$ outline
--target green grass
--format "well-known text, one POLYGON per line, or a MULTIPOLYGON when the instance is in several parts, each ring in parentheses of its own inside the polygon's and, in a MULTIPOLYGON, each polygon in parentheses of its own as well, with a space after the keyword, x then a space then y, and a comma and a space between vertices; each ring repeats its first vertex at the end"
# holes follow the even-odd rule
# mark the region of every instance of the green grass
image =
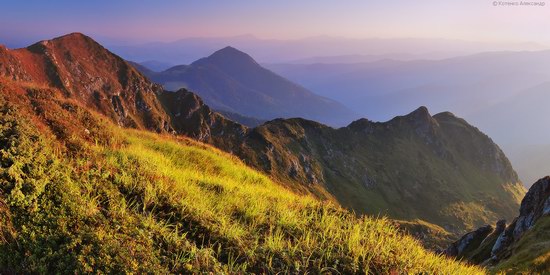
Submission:
POLYGON ((0 113, 0 217, 9 217, 0 223, 0 273, 197 273, 202 272, 225 273, 334 273, 371 273, 482 274, 485 270, 447 259, 424 250, 416 240, 398 232, 388 220, 357 216, 332 204, 294 193, 275 183, 264 175, 249 168, 236 158, 211 147, 188 139, 117 128, 101 119, 94 119, 84 114, 72 122, 83 119, 103 136, 108 133, 109 139, 82 140, 77 136, 70 136, 70 146, 41 132, 28 120, 20 116, 20 112, 4 103, 0 113))

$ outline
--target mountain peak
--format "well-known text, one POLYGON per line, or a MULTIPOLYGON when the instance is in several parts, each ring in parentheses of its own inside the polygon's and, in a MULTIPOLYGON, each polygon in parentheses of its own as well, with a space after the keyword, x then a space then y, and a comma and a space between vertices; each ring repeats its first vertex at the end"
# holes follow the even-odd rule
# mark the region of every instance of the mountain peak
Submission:
POLYGON ((215 52, 214 54, 217 53, 232 53, 245 54, 245 53, 231 46, 227 46, 215 52))
POLYGON ((456 115, 451 112, 447 111, 443 112, 441 112, 433 116, 435 118, 457 118, 456 115))
POLYGON ((54 42, 61 44, 84 44, 100 46, 100 44, 90 37, 78 32, 74 32, 69 34, 52 39, 51 41, 54 42))
POLYGON ((221 49, 215 52, 206 58, 201 59, 192 64, 213 63, 217 65, 226 66, 224 65, 240 66, 245 65, 260 66, 250 55, 235 48, 230 46, 221 49))
POLYGON ((13 79, 19 79, 58 89, 84 104, 97 109, 106 116, 110 117, 120 125, 161 131, 168 130, 168 116, 157 101, 156 94, 161 88, 153 84, 121 58, 106 49, 91 38, 81 33, 73 33, 48 40, 43 40, 28 47, 13 50, 2 56, 0 62, 0 74, 13 79))
POLYGON ((416 124, 431 124, 431 122, 435 121, 429 112, 427 107, 423 106, 421 106, 407 115, 401 116, 396 117, 389 122, 396 121, 400 121, 404 120, 413 122, 416 124))
POLYGON ((421 106, 406 116, 415 117, 430 117, 431 119, 431 116, 427 107, 423 106, 421 106))
POLYGON ((26 48, 32 50, 36 50, 53 47, 57 47, 69 49, 73 50, 77 49, 86 48, 103 48, 100 44, 91 38, 81 33, 75 32, 47 40, 43 40, 32 45, 26 48))
POLYGON ((365 118, 361 118, 361 119, 356 120, 351 123, 346 127, 348 128, 357 131, 364 131, 368 133, 372 131, 373 131, 373 127, 377 124, 376 123, 365 118))
POLYGON ((71 33, 54 38, 51 40, 69 39, 91 39, 91 38, 87 36, 82 33, 78 32, 75 32, 71 33))

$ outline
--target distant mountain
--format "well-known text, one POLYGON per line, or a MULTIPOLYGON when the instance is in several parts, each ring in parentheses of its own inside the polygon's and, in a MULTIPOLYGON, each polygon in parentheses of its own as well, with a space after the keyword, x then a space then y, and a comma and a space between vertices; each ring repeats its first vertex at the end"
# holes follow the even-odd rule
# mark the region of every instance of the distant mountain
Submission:
POLYGON ((320 36, 295 39, 264 39, 249 35, 241 35, 226 37, 192 37, 170 42, 158 42, 130 45, 107 45, 112 51, 128 60, 156 60, 164 62, 180 64, 187 64, 227 45, 231 45, 254 56, 261 63, 287 62, 314 57, 326 57, 348 55, 364 55, 385 56, 395 58, 404 55, 415 55, 429 59, 439 59, 490 51, 518 51, 547 49, 549 46, 532 43, 483 42, 448 39, 412 38, 391 38, 387 39, 373 38, 358 39, 338 37, 320 36))
POLYGON ((167 90, 175 90, 184 87, 195 92, 201 96, 208 105, 215 109, 261 119, 300 117, 320 121, 331 125, 340 126, 346 125, 358 117, 355 114, 338 102, 318 96, 304 88, 285 79, 260 66, 254 59, 245 53, 231 47, 226 47, 205 58, 196 61, 189 65, 176 66, 159 73, 152 73, 148 71, 142 71, 152 80, 163 85, 167 90))
POLYGON ((395 53, 389 53, 391 54, 369 55, 356 54, 350 55, 324 56, 318 56, 299 59, 285 62, 287 64, 352 64, 374 62, 384 60, 394 60, 405 61, 427 59, 425 60, 438 59, 443 59, 448 58, 448 54, 443 53, 413 54, 401 53, 403 54, 395 53))
POLYGON ((267 68, 323 96, 335 99, 361 114, 374 120, 385 120, 399 114, 401 110, 413 108, 420 105, 425 105, 436 111, 452 110, 470 119, 470 115, 493 105, 524 90, 550 80, 550 70, 547 65, 550 61, 550 51, 536 51, 534 52, 492 52, 439 60, 414 60, 410 61, 382 60, 373 62, 352 64, 265 64, 267 68))
POLYGON ((521 178, 528 188, 531 183, 536 181, 537 174, 550 174, 550 168, 548 164, 550 163, 550 141, 545 141, 540 144, 520 145, 522 144, 503 144, 503 147, 521 178))
POLYGON ((480 228, 465 235, 446 249, 445 254, 477 264, 482 264, 496 270, 511 274, 527 273, 532 274, 544 274, 550 270, 550 234, 547 234, 550 230, 550 177, 545 177, 532 185, 522 201, 518 216, 507 225, 505 220, 499 221, 495 227, 488 225, 480 228))

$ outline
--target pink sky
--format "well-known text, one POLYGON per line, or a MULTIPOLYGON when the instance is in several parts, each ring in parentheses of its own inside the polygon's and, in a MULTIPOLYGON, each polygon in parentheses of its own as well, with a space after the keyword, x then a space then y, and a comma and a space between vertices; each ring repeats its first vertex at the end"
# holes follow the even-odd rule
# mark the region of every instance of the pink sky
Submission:
POLYGON ((136 1, 125 0, 115 1, 100 0, 87 2, 65 0, 49 1, 31 0, 27 1, 5 0, 0 11, 0 39, 24 39, 28 37, 47 37, 75 31, 83 32, 95 36, 121 40, 166 41, 193 36, 224 36, 251 34, 264 38, 298 38, 321 35, 355 38, 380 37, 384 38, 407 37, 438 38, 451 38, 467 40, 530 41, 550 44, 550 5, 540 6, 504 6, 489 0, 438 1, 434 0, 403 1, 383 0, 377 1, 355 0, 342 1, 330 0, 311 0, 247 1, 243 0, 225 1, 204 0, 198 1, 150 0, 136 1))

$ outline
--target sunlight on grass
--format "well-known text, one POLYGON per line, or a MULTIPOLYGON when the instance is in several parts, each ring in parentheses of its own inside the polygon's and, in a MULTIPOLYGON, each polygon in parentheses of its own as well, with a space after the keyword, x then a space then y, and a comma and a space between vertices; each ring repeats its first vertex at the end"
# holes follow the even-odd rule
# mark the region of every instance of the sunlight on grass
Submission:
MULTIPOLYGON (((397 271, 439 273, 458 273, 465 270, 470 274, 483 272, 479 269, 462 265, 425 251, 413 238, 402 235, 385 219, 359 218, 329 203, 322 203, 309 196, 299 196, 270 181, 267 177, 247 167, 235 158, 216 149, 185 139, 178 142, 169 137, 127 130, 127 146, 114 150, 106 149, 104 153, 112 166, 118 170, 116 178, 118 183, 131 189, 142 196, 143 209, 157 216, 169 215, 175 211, 179 217, 191 220, 191 230, 203 230, 208 237, 202 240, 195 240, 199 247, 212 247, 221 246, 226 259, 225 263, 233 265, 246 263, 250 267, 261 267, 258 271, 273 272, 277 270, 296 271, 315 270, 320 271, 327 266, 350 272, 384 272, 397 271), (194 228, 193 222, 201 229, 194 228)), ((201 236, 187 236, 193 239, 201 236)))
MULTIPOLYGON (((87 122, 92 136, 63 135, 64 131, 60 131, 61 140, 49 140, 21 119, 14 108, 0 108, 0 148, 2 165, 9 165, 9 169, 0 170, 0 216, 10 218, 0 222, 0 264, 17 273, 191 273, 210 272, 214 274, 255 273, 349 273, 372 274, 404 273, 451 274, 483 274, 485 270, 448 259, 424 250, 416 240, 398 232, 388 219, 361 218, 329 202, 322 202, 309 196, 295 194, 264 175, 248 167, 235 157, 209 146, 187 139, 119 128, 102 119, 96 119, 88 113, 82 113, 77 117, 87 122)), ((52 118, 66 121, 62 114, 52 118)))

